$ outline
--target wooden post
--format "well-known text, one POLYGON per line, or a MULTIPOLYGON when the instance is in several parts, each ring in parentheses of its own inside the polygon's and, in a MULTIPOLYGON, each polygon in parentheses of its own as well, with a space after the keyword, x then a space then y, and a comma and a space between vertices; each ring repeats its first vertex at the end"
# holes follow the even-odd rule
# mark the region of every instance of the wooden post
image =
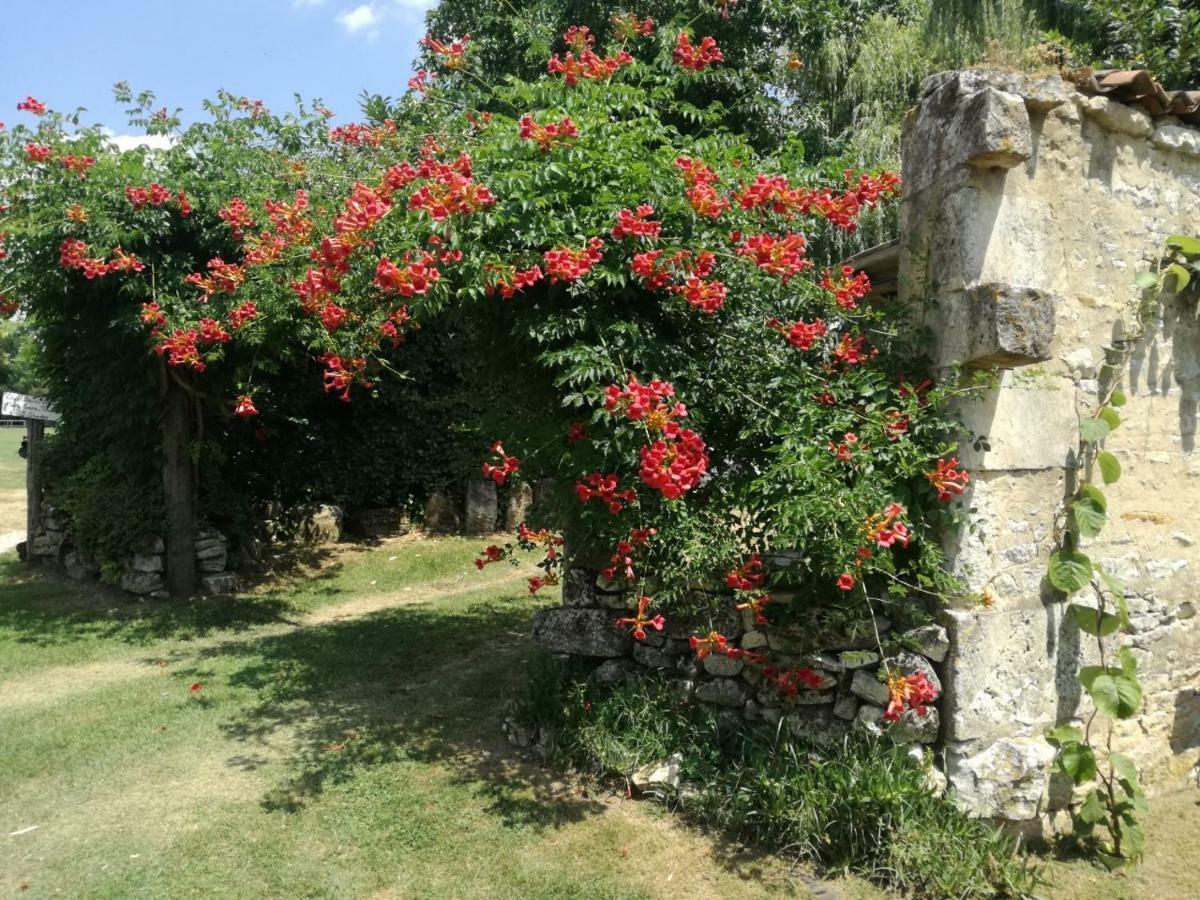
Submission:
POLYGON ((163 401, 162 424, 163 478, 166 507, 165 570, 167 589, 175 596, 182 597, 194 594, 197 588, 197 573, 195 557, 196 518, 193 468, 190 452, 191 427, 189 398, 186 392, 168 379, 163 401))
POLYGON ((34 539, 41 523, 42 482, 41 475, 40 445, 45 433, 45 421, 28 418, 25 420, 26 430, 26 486, 27 490, 26 559, 31 565, 36 559, 32 552, 34 539))

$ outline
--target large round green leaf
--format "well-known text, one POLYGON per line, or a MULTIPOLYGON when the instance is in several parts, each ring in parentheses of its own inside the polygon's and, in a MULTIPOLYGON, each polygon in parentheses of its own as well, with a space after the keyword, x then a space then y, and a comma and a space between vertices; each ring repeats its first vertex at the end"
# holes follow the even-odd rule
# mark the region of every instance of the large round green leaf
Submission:
POLYGON ((1112 484, 1118 481, 1121 475, 1121 466, 1119 461, 1115 455, 1107 451, 1101 451, 1096 458, 1097 465, 1100 471, 1102 479, 1106 485, 1112 484))
POLYGON ((1073 594, 1083 589, 1090 581, 1092 573, 1091 561, 1087 556, 1077 551, 1060 550, 1052 554, 1049 562, 1048 577, 1051 583, 1055 588, 1068 594, 1073 594))
POLYGON ((1099 675, 1092 681, 1089 692, 1097 708, 1106 715, 1113 718, 1126 719, 1134 715, 1141 705, 1142 693, 1141 686, 1135 679, 1120 673, 1099 675))

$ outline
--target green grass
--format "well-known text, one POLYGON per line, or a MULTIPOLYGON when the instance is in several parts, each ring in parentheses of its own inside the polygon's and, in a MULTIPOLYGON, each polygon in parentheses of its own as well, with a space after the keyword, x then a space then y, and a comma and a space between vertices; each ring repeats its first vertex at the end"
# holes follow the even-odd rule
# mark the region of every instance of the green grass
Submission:
POLYGON ((515 756, 499 735, 505 699, 521 690, 530 661, 527 631, 532 609, 555 598, 530 598, 516 570, 493 566, 481 575, 470 564, 474 541, 399 541, 368 552, 344 553, 319 577, 259 596, 184 604, 140 604, 100 588, 27 575, 9 555, 0 561, 0 884, 0 895, 30 897, 387 897, 586 898, 810 896, 777 862, 723 849, 711 839, 677 828, 653 807, 592 795, 515 756))
POLYGON ((10 490, 23 489, 25 485, 25 461, 18 456, 17 452, 25 433, 23 428, 7 428, 0 428, 0 492, 10 490))

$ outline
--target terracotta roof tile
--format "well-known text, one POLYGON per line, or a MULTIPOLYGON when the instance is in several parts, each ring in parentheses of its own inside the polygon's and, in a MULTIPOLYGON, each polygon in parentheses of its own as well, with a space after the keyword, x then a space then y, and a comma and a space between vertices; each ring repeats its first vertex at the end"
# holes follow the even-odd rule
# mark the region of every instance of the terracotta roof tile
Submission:
POLYGON ((1171 115, 1186 123, 1200 125, 1200 90, 1166 91, 1147 70, 1095 70, 1084 68, 1065 73, 1064 77, 1075 85, 1080 92, 1094 96, 1099 95, 1127 105, 1138 106, 1153 118, 1171 115))

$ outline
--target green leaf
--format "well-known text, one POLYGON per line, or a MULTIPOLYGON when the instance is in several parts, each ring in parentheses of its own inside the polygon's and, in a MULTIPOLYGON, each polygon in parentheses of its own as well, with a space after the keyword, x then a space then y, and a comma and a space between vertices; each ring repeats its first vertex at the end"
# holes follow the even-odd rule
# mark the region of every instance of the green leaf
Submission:
POLYGON ((1091 635, 1107 636, 1115 632, 1121 626, 1121 620, 1119 616, 1103 613, 1096 609, 1075 604, 1071 604, 1068 608, 1080 629, 1091 635))
POLYGON ((1113 771, 1120 779, 1128 781, 1136 785, 1138 781, 1138 775, 1136 767, 1131 758, 1118 752, 1112 752, 1108 754, 1108 759, 1113 771))
POLYGON ((1085 482, 1080 485, 1079 490, 1080 494, 1103 512, 1107 511, 1107 499, 1104 493, 1096 486, 1089 482, 1085 482))
POLYGON ((1110 431, 1115 431, 1121 425, 1121 418, 1118 412, 1111 407, 1103 407, 1096 415, 1107 424, 1110 431))
POLYGON ((1072 512, 1079 533, 1086 537, 1094 537, 1100 533, 1106 523, 1106 516, 1104 510, 1099 508, 1090 499, 1081 499, 1072 504, 1072 512))
POLYGON ((1123 407, 1127 402, 1127 396, 1120 389, 1114 389, 1110 395, 1109 404, 1114 407, 1123 407))
POLYGON ((1135 281, 1137 287, 1144 290, 1154 288, 1158 282, 1158 278, 1154 272, 1143 271, 1137 274, 1135 281))
POLYGON ((1185 290, 1190 281, 1191 277, 1190 271, 1184 266, 1178 263, 1173 263, 1165 269, 1164 279, 1168 277, 1174 277, 1174 284, 1173 293, 1179 293, 1185 290))
POLYGON ((1089 793, 1075 815, 1085 824, 1094 825, 1103 820, 1106 814, 1106 809, 1102 792, 1098 789, 1089 793))
POLYGON ((1092 689, 1092 685, 1098 676, 1107 672, 1106 668, 1102 666, 1086 666, 1080 668, 1079 681, 1089 693, 1092 689))
POLYGON ((1060 725, 1046 733, 1046 740, 1053 746, 1059 747, 1074 743, 1080 743, 1083 739, 1083 733, 1080 727, 1072 725, 1060 725))
POLYGON ((1102 451, 1097 454, 1096 461, 1101 474, 1102 479, 1106 485, 1114 484, 1120 479, 1121 473, 1121 466, 1119 461, 1115 455, 1107 451, 1102 451))
POLYGON ((1081 421, 1080 426, 1080 437, 1086 442, 1096 444, 1104 440, 1108 435, 1111 429, 1104 420, 1097 418, 1089 418, 1081 421))
POLYGON ((1060 770, 1072 778, 1076 784, 1082 784, 1095 778, 1097 770, 1095 754, 1092 748, 1085 744, 1076 743, 1066 747, 1059 753, 1058 762, 1060 770))
POLYGON ((1200 239, 1182 235, 1171 235, 1166 240, 1166 247, 1179 252, 1190 259, 1200 257, 1200 239))
POLYGON ((1088 690, 1097 708, 1103 713, 1111 718, 1128 719, 1136 713, 1141 704, 1142 694, 1141 688, 1136 680, 1123 674, 1105 674, 1097 676, 1088 690))
POLYGON ((1133 654, 1131 649, 1127 647, 1123 647, 1118 650, 1118 657, 1121 661, 1123 673, 1130 677, 1135 677, 1137 672, 1137 661, 1133 654))
POLYGON ((1083 589, 1090 581, 1092 573, 1091 561, 1087 556, 1077 551, 1070 551, 1063 549, 1052 554, 1049 561, 1048 576, 1051 583, 1055 588, 1067 594, 1073 594, 1083 589))

